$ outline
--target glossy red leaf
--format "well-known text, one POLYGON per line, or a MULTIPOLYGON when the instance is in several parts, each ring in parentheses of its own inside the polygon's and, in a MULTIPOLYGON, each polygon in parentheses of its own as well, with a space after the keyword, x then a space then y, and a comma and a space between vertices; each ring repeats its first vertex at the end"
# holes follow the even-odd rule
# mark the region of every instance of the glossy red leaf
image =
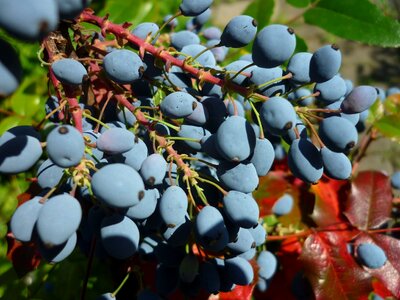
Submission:
POLYGON ((375 278, 372 282, 373 288, 374 293, 385 299, 387 297, 391 297, 392 295, 393 294, 389 291, 388 290, 382 282, 376 279, 375 278))
POLYGON ((352 225, 362 230, 377 228, 389 220, 392 207, 392 192, 389 177, 380 172, 374 171, 363 171, 365 172, 360 172, 353 182, 352 181, 351 191, 345 205, 345 209, 344 213, 352 225))
POLYGON ((235 300, 240 299, 247 300, 251 300, 253 292, 254 287, 254 283, 253 285, 243 286, 238 285, 230 292, 223 292, 219 293, 219 299, 222 300, 235 300))
POLYGON ((372 290, 370 275, 361 268, 347 251, 346 240, 340 232, 325 232, 312 234, 304 241, 303 250, 300 259, 303 263, 304 271, 306 276, 309 280, 317 300, 342 299, 340 300, 365 298, 372 290))
POLYGON ((311 217, 316 224, 321 227, 329 226, 335 224, 339 223, 344 221, 342 216, 340 204, 340 200, 343 195, 347 189, 346 185, 346 181, 341 181, 329 179, 324 177, 316 185, 312 185, 311 189, 315 195, 315 203, 313 211, 311 217))
POLYGON ((370 234, 364 233, 360 234, 354 242, 355 249, 361 243, 371 243, 375 244, 383 249, 386 255, 388 260, 386 261, 385 265, 380 268, 376 269, 371 269, 363 267, 365 271, 369 273, 372 277, 376 278, 382 282, 386 289, 390 291, 396 299, 400 298, 400 262, 399 258, 400 248, 400 241, 392 237, 386 235, 380 234, 370 234))

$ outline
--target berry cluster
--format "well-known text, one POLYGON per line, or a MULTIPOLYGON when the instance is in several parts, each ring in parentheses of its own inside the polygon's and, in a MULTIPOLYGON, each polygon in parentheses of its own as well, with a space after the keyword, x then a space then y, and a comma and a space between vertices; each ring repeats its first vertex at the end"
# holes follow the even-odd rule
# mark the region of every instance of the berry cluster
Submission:
MULTIPOLYGON (((233 18, 222 31, 215 27, 203 28, 210 17, 212 0, 193 1, 183 0, 176 15, 166 17, 163 27, 153 23, 141 23, 130 31, 127 24, 117 25, 86 10, 70 24, 76 36, 72 42, 62 31, 54 33, 59 39, 44 38, 42 45, 52 87, 46 105, 46 121, 35 127, 21 126, 10 129, 0 137, 0 173, 15 174, 35 169, 40 193, 18 207, 11 220, 10 229, 15 238, 22 242, 34 242, 42 257, 51 262, 58 262, 66 258, 79 245, 85 252, 95 240, 97 256, 125 260, 137 255, 142 259, 157 261, 155 293, 142 289, 137 299, 158 299, 156 295, 167 296, 179 286, 186 295, 194 296, 202 289, 209 293, 232 290, 237 285, 250 285, 254 279, 253 258, 258 266, 258 288, 265 291, 278 266, 276 256, 264 248, 266 230, 260 219, 259 207, 252 194, 258 187, 259 177, 267 175, 275 161, 284 159, 282 143, 288 145, 288 164, 292 174, 307 183, 317 183, 324 174, 335 179, 349 179, 353 170, 348 155, 357 144, 357 127, 379 95, 376 87, 356 86, 340 76, 341 52, 337 45, 326 45, 313 53, 303 52, 295 53, 296 41, 294 29, 274 23, 258 31, 256 19, 244 15, 233 18), (228 64, 223 65, 230 48, 242 48, 253 42, 252 53, 228 64), (101 30, 88 35, 81 29, 84 23, 96 24, 101 30), (175 31, 178 25, 176 16, 191 17, 182 31, 175 31), (73 47, 63 47, 66 41, 73 47)), ((0 1, 0 27, 25 40, 36 40, 56 29, 59 19, 75 17, 86 5, 85 1, 0 1), (30 18, 15 18, 14 7, 27 13, 30 18)), ((21 77, 18 59, 11 46, 0 40, 0 78, 0 94, 7 97, 16 89, 21 77)), ((364 245, 357 250, 360 261, 372 268, 379 267, 384 259, 378 250, 364 245)), ((293 206, 293 197, 285 194, 272 209, 277 216, 287 214, 293 206)), ((103 294, 102 299, 113 299, 116 293, 103 294)))

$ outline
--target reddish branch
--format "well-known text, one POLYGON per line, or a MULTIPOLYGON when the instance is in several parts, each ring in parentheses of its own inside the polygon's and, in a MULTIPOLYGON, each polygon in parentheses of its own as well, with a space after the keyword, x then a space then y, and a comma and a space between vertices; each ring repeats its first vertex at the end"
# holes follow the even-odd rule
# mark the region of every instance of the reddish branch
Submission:
MULTIPOLYGON (((82 111, 72 89, 72 88, 64 86, 64 89, 68 103, 71 115, 76 128, 81 132, 83 131, 82 122, 82 111)), ((58 51, 54 39, 50 38, 44 39, 43 45, 47 51, 48 59, 52 63, 55 59, 56 54, 58 51)), ((49 71, 49 79, 55 89, 59 102, 62 98, 61 88, 62 84, 58 81, 50 66, 49 71)))
POLYGON ((266 100, 269 98, 259 94, 253 94, 251 89, 238 85, 230 81, 219 78, 212 75, 211 72, 200 69, 190 65, 184 60, 179 59, 171 55, 168 51, 161 47, 156 47, 134 35, 123 25, 118 25, 111 22, 104 18, 93 15, 93 11, 89 10, 85 10, 80 16, 79 21, 86 22, 99 26, 103 34, 107 32, 111 33, 118 37, 126 39, 129 42, 139 47, 139 51, 142 57, 146 51, 155 57, 163 60, 168 65, 174 65, 179 67, 186 72, 194 76, 202 82, 208 82, 236 92, 247 98, 253 95, 257 95, 258 98, 266 100))

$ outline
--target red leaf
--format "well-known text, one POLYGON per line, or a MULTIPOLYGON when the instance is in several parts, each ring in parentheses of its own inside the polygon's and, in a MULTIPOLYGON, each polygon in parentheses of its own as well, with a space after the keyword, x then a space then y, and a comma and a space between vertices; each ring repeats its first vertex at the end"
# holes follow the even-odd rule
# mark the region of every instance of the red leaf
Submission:
POLYGON ((23 244, 19 242, 10 234, 8 234, 7 237, 8 250, 7 251, 7 258, 12 262, 14 269, 19 277, 22 277, 39 266, 40 262, 40 256, 37 251, 33 243, 23 244))
POLYGON ((316 299, 326 300, 333 299, 357 299, 364 298, 369 294, 372 289, 370 275, 363 270, 355 261, 352 256, 348 253, 346 245, 346 240, 342 234, 338 232, 325 232, 323 233, 315 233, 309 236, 304 243, 303 250, 300 259, 303 263, 304 271, 312 286, 316 299))
POLYGON ((343 221, 341 213, 340 204, 339 200, 346 189, 346 181, 339 181, 326 178, 322 178, 317 184, 311 186, 311 188, 316 197, 314 208, 311 217, 316 224, 320 227, 328 226, 339 223, 343 221))
POLYGON ((385 299, 385 298, 393 296, 391 295, 393 294, 389 291, 387 289, 383 283, 381 281, 374 279, 372 283, 373 285, 374 293, 380 296, 385 299))
POLYGON ((367 171, 363 172, 360 172, 356 179, 353 181, 350 194, 346 202, 344 213, 353 226, 357 227, 361 230, 365 230, 379 227, 389 220, 392 207, 392 192, 389 177, 380 172, 374 171, 367 171))
POLYGON ((356 248, 360 243, 372 243, 377 245, 383 249, 388 259, 384 266, 378 269, 363 268, 374 277, 380 280, 384 285, 396 298, 400 298, 400 262, 399 258, 400 248, 400 241, 392 237, 386 235, 380 234, 371 234, 363 233, 358 236, 354 243, 356 248))
POLYGON ((223 292, 219 293, 219 299, 222 300, 239 300, 237 299, 244 300, 251 300, 254 287, 254 283, 250 285, 244 286, 237 285, 231 292, 223 292))

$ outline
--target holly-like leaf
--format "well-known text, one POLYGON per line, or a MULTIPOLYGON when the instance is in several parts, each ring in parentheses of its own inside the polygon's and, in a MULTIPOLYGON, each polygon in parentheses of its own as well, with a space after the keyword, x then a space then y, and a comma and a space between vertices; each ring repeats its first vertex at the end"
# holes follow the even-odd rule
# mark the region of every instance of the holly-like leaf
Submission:
POLYGON ((340 199, 343 194, 347 190, 346 185, 346 181, 341 181, 324 178, 317 183, 311 187, 316 197, 313 213, 312 213, 311 217, 316 224, 321 227, 329 226, 335 224, 342 222, 343 220, 341 213, 340 203, 340 199))
POLYGON ((372 289, 370 275, 361 268, 347 250, 346 244, 346 240, 341 232, 324 232, 311 234, 305 241, 300 259, 303 263, 305 275, 310 282, 317 300, 343 299, 359 299, 368 295, 372 289))
POLYGON ((351 191, 346 201, 344 213, 353 226, 354 226, 361 230, 365 230, 379 227, 389 220, 392 207, 392 192, 389 177, 382 173, 377 171, 365 171, 359 173, 357 177, 352 183, 351 191))
POLYGON ((318 26, 338 36, 348 39, 358 41, 369 44, 387 47, 395 47, 400 45, 400 24, 395 20, 386 16, 378 7, 367 0, 321 0, 311 9, 304 14, 304 18, 307 23, 318 26))
POLYGON ((364 233, 360 234, 354 242, 356 249, 359 244, 364 243, 371 243, 375 244, 384 250, 386 255, 387 259, 386 263, 381 268, 375 269, 369 269, 365 267, 364 269, 374 277, 381 281, 386 289, 388 289, 393 295, 397 300, 400 296, 400 262, 399 258, 400 246, 400 240, 394 238, 386 235, 380 234, 370 234, 364 233))

